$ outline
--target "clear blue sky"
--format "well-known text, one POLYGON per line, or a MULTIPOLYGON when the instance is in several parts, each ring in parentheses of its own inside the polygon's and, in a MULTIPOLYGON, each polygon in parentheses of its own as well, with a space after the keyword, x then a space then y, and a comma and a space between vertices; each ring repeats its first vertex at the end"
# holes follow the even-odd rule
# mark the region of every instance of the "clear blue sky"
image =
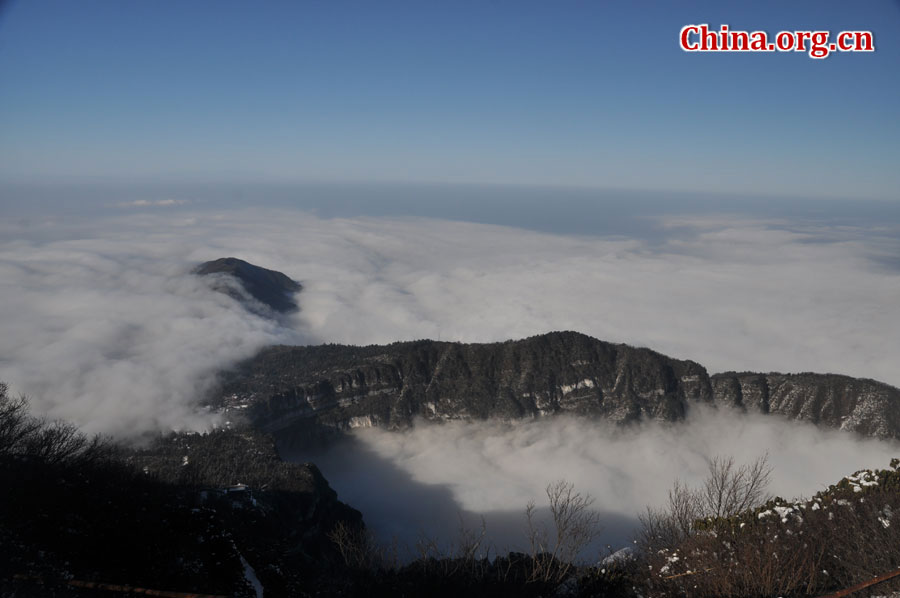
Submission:
POLYGON ((566 185, 606 188, 722 192, 777 196, 899 198, 900 184, 900 4, 894 1, 609 2, 605 1, 297 2, 21 0, 5 3, 0 16, 0 181, 82 178, 273 181, 405 181, 566 185), (869 29, 875 31, 876 53, 838 54, 816 61, 801 53, 733 54, 683 53, 676 42, 680 27, 691 23, 728 24, 734 29, 763 29, 772 34, 784 29, 869 29))

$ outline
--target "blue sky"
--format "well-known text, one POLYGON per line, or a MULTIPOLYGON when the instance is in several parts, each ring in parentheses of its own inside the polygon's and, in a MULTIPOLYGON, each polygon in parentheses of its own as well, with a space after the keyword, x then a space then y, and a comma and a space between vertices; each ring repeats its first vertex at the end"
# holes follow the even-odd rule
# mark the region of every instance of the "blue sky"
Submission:
POLYGON ((0 14, 0 181, 54 180, 304 182, 429 182, 555 185, 611 189, 748 194, 781 197, 898 199, 900 118, 900 3, 887 1, 697 2, 150 2, 21 0, 8 3, 0 14), (811 59, 802 53, 733 54, 685 53, 677 45, 679 28, 690 23, 728 24, 734 29, 763 29, 772 34, 785 29, 874 30, 877 51, 811 59))

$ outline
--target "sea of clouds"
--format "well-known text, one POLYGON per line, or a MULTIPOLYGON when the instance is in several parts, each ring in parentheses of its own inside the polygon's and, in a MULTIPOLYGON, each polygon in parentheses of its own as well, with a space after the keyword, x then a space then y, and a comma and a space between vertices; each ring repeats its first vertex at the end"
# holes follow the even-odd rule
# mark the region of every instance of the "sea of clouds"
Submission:
MULTIPOLYGON (((419 338, 481 342, 519 338, 554 330, 576 330, 606 340, 650 347, 674 357, 697 360, 713 372, 731 370, 834 372, 900 384, 896 358, 900 353, 900 278, 897 223, 876 221, 843 225, 823 221, 723 214, 648 216, 654 235, 566 234, 490 224, 417 217, 324 217, 290 208, 197 207, 188 201, 117 202, 86 217, 48 213, 0 222, 0 378, 16 393, 27 394, 36 412, 76 422, 86 430, 127 438, 155 430, 209 428, 218 418, 198 406, 221 372, 270 343, 380 343, 419 338), (199 262, 231 255, 282 272, 303 283, 299 313, 277 320, 258 315, 190 273, 199 262)), ((884 466, 898 447, 770 418, 721 419, 722 414, 702 414, 675 428, 647 424, 640 435, 578 420, 539 421, 516 426, 482 424, 423 427, 398 435, 371 429, 316 459, 343 499, 360 508, 382 537, 405 537, 430 520, 427 532, 445 535, 447 522, 486 514, 496 542, 512 545, 521 537, 521 510, 531 497, 540 501, 545 484, 563 476, 594 496, 604 515, 610 543, 621 542, 633 532, 635 514, 646 504, 661 504, 675 476, 699 481, 708 458, 719 453, 750 461, 768 449, 776 474, 773 490, 786 495, 808 494, 860 467, 884 466)))
POLYGON ((647 346, 677 358, 695 359, 712 372, 730 370, 835 372, 900 384, 896 358, 900 351, 900 271, 884 265, 897 257, 896 230, 877 222, 868 227, 842 227, 738 217, 657 217, 657 238, 552 234, 502 226, 423 218, 320 218, 306 212, 282 209, 191 209, 190 204, 158 202, 120 208, 88 220, 46 218, 0 224, 0 380, 30 397, 36 410, 78 422, 89 430, 128 434, 147 428, 195 428, 207 425, 210 417, 193 409, 218 372, 270 343, 378 343, 421 338, 481 342, 519 338, 554 330, 577 330, 605 340, 647 346), (278 323, 251 313, 189 273, 198 262, 232 255, 303 281, 300 314, 278 323))

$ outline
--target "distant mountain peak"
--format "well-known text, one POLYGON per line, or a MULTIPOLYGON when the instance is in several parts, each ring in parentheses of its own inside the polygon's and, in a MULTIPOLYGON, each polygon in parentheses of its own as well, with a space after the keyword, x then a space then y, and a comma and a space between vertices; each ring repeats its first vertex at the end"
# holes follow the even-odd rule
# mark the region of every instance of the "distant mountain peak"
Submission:
MULTIPOLYGON (((192 273, 202 276, 217 275, 226 275, 232 277, 248 295, 274 312, 287 313, 299 310, 294 295, 302 289, 302 285, 280 272, 263 268, 234 257, 226 257, 202 263, 192 273)), ((244 301, 248 298, 229 286, 216 284, 215 289, 226 293, 239 300, 244 301)))

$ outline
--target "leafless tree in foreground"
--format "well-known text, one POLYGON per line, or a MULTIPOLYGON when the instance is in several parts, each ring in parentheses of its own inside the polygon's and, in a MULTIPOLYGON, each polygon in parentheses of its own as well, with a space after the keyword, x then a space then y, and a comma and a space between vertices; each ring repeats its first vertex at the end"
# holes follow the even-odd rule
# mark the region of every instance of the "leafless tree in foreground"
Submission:
POLYGON ((340 520, 329 533, 328 537, 338 550, 346 566, 354 570, 363 570, 374 571, 391 569, 396 567, 398 560, 397 549, 396 545, 388 546, 378 545, 371 531, 357 525, 352 525, 340 520))
POLYGON ((642 525, 640 540, 642 547, 649 552, 678 545, 693 533, 695 521, 710 518, 728 518, 765 503, 770 497, 767 490, 771 477, 772 469, 765 454, 751 463, 737 466, 732 457, 716 457, 709 461, 707 478, 699 488, 692 488, 677 479, 669 491, 667 504, 661 509, 649 507, 640 518, 642 525))
POLYGON ((768 463, 767 454, 748 464, 736 466, 732 457, 725 458, 717 457, 710 461, 708 477, 699 492, 700 510, 703 517, 722 518, 731 517, 768 501, 767 489, 771 478, 772 468, 768 463))
POLYGON ((530 502, 526 508, 527 529, 533 566, 530 577, 532 581, 553 582, 562 582, 583 550, 595 539, 600 530, 600 514, 592 508, 594 498, 575 491, 573 484, 564 480, 560 480, 547 486, 546 491, 549 501, 553 529, 548 531, 546 527, 537 525, 534 501, 530 502))

